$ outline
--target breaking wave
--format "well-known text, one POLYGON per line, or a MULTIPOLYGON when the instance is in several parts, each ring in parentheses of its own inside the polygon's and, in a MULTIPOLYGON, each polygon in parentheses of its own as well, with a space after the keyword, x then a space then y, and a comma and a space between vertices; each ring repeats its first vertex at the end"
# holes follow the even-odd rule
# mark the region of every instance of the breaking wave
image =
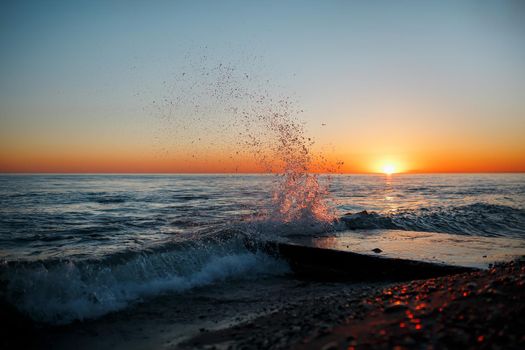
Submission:
POLYGON ((96 317, 127 307, 130 303, 165 292, 183 292, 190 289, 230 280, 257 278, 266 275, 276 275, 285 273, 288 267, 285 263, 258 252, 250 252, 237 239, 226 243, 163 251, 122 254, 107 258, 102 261, 89 260, 83 261, 63 260, 51 261, 4 263, 0 266, 1 280, 4 285, 2 297, 36 321, 54 324, 65 324, 73 321, 96 317))
POLYGON ((469 205, 447 207, 441 206, 397 211, 392 213, 362 212, 344 215, 340 220, 345 223, 345 228, 352 229, 396 229, 416 231, 435 232, 469 235, 525 237, 525 210, 502 205, 477 203, 469 205))

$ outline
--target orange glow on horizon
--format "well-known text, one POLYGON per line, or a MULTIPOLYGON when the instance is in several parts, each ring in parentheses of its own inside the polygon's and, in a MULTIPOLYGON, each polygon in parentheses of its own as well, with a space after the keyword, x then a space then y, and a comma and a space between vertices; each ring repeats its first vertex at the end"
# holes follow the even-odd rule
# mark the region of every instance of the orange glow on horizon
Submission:
MULTIPOLYGON (((266 173, 270 171, 263 166, 248 152, 236 154, 235 147, 215 148, 203 145, 200 149, 188 148, 160 153, 157 148, 146 143, 138 144, 99 142, 90 147, 83 142, 69 147, 64 144, 53 146, 34 141, 26 143, 4 142, 0 142, 0 172, 9 173, 186 173, 266 173)), ((525 172, 525 147, 512 149, 494 148, 491 152, 484 150, 464 149, 436 151, 422 149, 414 146, 419 151, 400 150, 396 152, 344 153, 328 152, 318 149, 313 149, 312 154, 322 154, 323 161, 313 164, 309 171, 317 173, 464 173, 525 172)), ((274 172, 280 170, 275 166, 274 172)))
MULTIPOLYGON (((63 152, 50 153, 46 152, 21 152, 17 154, 0 151, 0 172, 9 173, 265 173, 270 172, 249 155, 233 158, 225 154, 175 155, 160 156, 152 152, 121 152, 117 153, 81 152, 77 153, 63 152)), ((417 155, 403 157, 410 160, 373 160, 373 156, 368 157, 364 155, 351 155, 344 157, 334 155, 327 157, 328 163, 334 164, 344 158, 344 165, 329 167, 314 164, 310 171, 317 173, 376 173, 387 174, 414 173, 464 173, 525 172, 525 160, 518 154, 508 154, 493 158, 480 155, 459 154, 451 155, 447 154, 417 155)), ((280 170, 274 167, 273 172, 280 170)))

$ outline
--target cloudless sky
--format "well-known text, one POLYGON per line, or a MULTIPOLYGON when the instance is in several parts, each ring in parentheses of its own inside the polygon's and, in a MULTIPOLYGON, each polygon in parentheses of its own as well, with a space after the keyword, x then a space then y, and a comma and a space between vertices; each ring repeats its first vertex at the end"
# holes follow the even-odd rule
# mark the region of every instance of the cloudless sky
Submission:
POLYGON ((147 107, 165 95, 171 79, 205 56, 214 62, 225 62, 254 73, 264 81, 270 81, 268 88, 287 92, 299 101, 308 132, 316 141, 316 147, 331 159, 345 161, 344 172, 375 172, 386 164, 393 164, 398 171, 461 172, 525 171, 525 5, 519 1, 442 1, 3 1, 0 7, 0 171, 19 172, 203 172, 258 171, 249 159, 227 160, 226 154, 214 154, 193 158, 176 148, 184 140, 163 145, 170 150, 167 156, 159 156, 159 122, 147 107))

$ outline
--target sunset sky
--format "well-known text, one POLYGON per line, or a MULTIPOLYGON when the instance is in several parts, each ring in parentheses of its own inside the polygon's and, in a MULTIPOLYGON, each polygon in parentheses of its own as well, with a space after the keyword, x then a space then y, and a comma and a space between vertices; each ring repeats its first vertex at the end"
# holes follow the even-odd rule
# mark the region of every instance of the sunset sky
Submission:
POLYGON ((189 71, 188 80, 197 65, 228 64, 254 78, 246 82, 275 94, 291 96, 304 112, 299 115, 309 136, 315 140, 314 151, 321 153, 331 162, 343 161, 342 172, 381 172, 389 164, 398 172, 525 172, 525 4, 519 1, 441 1, 248 1, 3 1, 0 10, 0 172, 258 172, 263 170, 247 152, 238 154, 232 136, 220 134, 222 111, 204 113, 198 123, 195 118, 184 125, 184 116, 180 116, 176 125, 160 119, 155 100, 177 99, 176 78, 189 71))

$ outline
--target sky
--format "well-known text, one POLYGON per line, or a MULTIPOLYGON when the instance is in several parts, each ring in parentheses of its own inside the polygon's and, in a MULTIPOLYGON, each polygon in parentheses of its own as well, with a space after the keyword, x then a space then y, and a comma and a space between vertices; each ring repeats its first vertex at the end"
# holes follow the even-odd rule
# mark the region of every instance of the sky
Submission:
POLYGON ((224 135, 224 129, 212 127, 222 123, 223 111, 205 111, 201 119, 179 115, 176 124, 161 117, 154 101, 198 98, 188 88, 199 65, 210 67, 223 63, 251 76, 248 83, 276 95, 291 96, 303 112, 298 116, 314 142, 313 150, 332 162, 345 162, 339 171, 353 173, 382 172, 385 167, 396 172, 525 172, 525 5, 519 1, 441 1, 40 1, 1 1, 0 17, 0 172, 260 172, 262 168, 248 153, 237 154, 234 135, 224 135), (187 73, 184 91, 177 87, 181 76, 187 73), (214 146, 222 138, 221 147, 214 146))

